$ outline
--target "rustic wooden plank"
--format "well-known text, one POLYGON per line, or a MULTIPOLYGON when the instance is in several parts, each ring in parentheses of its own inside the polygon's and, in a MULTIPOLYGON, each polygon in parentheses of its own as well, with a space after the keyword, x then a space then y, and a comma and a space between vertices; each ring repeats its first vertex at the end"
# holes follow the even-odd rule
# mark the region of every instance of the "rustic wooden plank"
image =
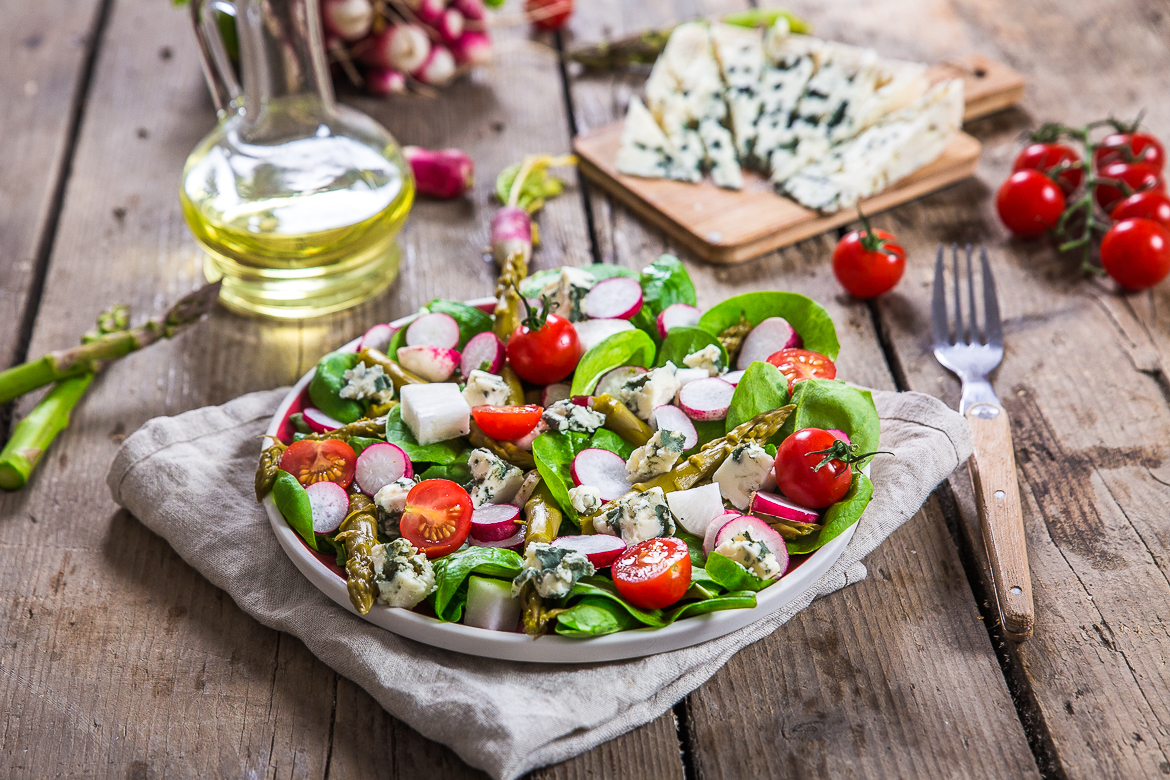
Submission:
POLYGON ((0 329, 0 366, 9 366, 18 360, 25 324, 35 303, 37 280, 43 269, 48 236, 56 217, 61 181, 66 171, 92 45, 104 0, 52 0, 41 3, 15 3, 4 10, 4 24, 0 26, 0 136, 4 139, 5 163, 0 169, 0 244, 3 248, 3 259, 0 263, 0 309, 6 325, 0 329))
MULTIPOLYGON (((906 777, 971 776, 1036 776, 1035 764, 951 540, 933 502, 868 559, 870 579, 815 604, 775 634, 739 653, 709 682, 688 697, 688 744, 697 777, 838 776, 847 775, 906 777)), ((785 288, 808 294, 824 304, 837 322, 841 337, 840 374, 854 381, 881 389, 894 387, 867 307, 843 294, 826 264, 836 235, 821 236, 740 266, 706 267, 599 193, 590 196, 601 257, 637 268, 664 251, 678 251, 696 281, 701 307, 746 290, 785 288)), ((614 37, 636 29, 736 7, 733 3, 631 5, 611 2, 579 7, 574 29, 600 39, 605 24, 614 37)), ((573 105, 579 128, 600 127, 622 115, 630 94, 641 87, 640 75, 582 75, 572 80, 573 105)))

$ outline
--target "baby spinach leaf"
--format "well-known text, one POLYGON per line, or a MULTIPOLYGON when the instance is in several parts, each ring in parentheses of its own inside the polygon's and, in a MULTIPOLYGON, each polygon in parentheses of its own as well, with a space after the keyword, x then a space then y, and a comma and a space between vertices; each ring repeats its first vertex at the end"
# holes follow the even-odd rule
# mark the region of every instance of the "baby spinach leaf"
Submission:
POLYGON ((354 451, 355 455, 360 455, 364 449, 374 444, 383 443, 382 439, 362 437, 354 437, 347 438, 347 442, 354 451))
POLYGON ((343 352, 333 352, 324 356, 317 365, 316 370, 308 388, 310 398, 314 406, 340 422, 348 424, 360 418, 364 412, 363 405, 354 400, 341 398, 340 391, 348 384, 343 373, 354 367, 359 359, 357 353, 343 352))
POLYGON ((401 418, 401 405, 396 405, 388 412, 386 423, 386 440, 400 447, 414 463, 433 463, 443 465, 455 463, 466 448, 466 442, 462 437, 432 444, 420 445, 407 425, 401 418))
POLYGON ((579 525, 579 518, 569 499, 568 491, 575 486, 571 472, 572 461, 580 451, 591 446, 590 437, 583 433, 574 432, 560 433, 546 430, 533 441, 533 454, 539 474, 566 516, 575 524, 579 525))
POLYGON ((592 274, 597 282, 606 279, 618 276, 629 278, 639 278, 639 274, 635 271, 622 266, 611 264, 592 264, 583 268, 592 274))
POLYGON ((880 433, 880 421, 870 391, 857 389, 837 380, 809 379, 796 384, 791 401, 796 406, 780 432, 782 438, 797 430, 811 427, 843 430, 858 448, 858 452, 870 452, 878 449, 880 433))
POLYGON ((607 428, 599 428, 592 436, 589 447, 608 450, 617 454, 625 460, 628 460, 635 447, 607 428))
POLYGON ((618 604, 634 618, 643 624, 655 627, 660 627, 666 624, 662 617, 662 610, 657 609, 645 610, 634 606, 621 597, 612 581, 604 576, 592 575, 581 579, 575 584, 570 592, 570 599, 574 596, 596 596, 609 599, 618 604))
POLYGON ((675 537, 682 539, 687 544, 692 566, 692 584, 698 579, 710 580, 703 568, 706 560, 706 555, 703 550, 703 539, 686 531, 680 525, 676 525, 675 537))
POLYGON ((461 618, 467 595, 467 579, 472 573, 510 579, 518 575, 523 565, 522 557, 514 551, 501 548, 469 547, 433 561, 436 584, 433 602, 436 614, 442 621, 455 622, 461 618))
MULTIPOLYGON (((477 308, 463 303, 436 299, 427 304, 426 309, 433 313, 444 313, 454 318, 459 328, 459 342, 457 349, 462 350, 470 339, 480 333, 491 330, 493 323, 492 316, 477 308)), ((399 330, 405 331, 405 328, 399 330)))
POLYGON ((449 464, 435 464, 428 467, 420 476, 420 480, 435 479, 447 479, 463 486, 472 480, 468 462, 471 450, 466 450, 459 455, 455 461, 449 464))
POLYGON ((669 610, 663 615, 667 625, 677 620, 717 611, 730 609, 751 608, 756 606, 756 596, 754 592, 746 590, 731 592, 702 600, 681 604, 669 610))
POLYGON ((665 308, 676 303, 683 303, 695 306, 696 302, 695 288, 683 264, 675 257, 666 253, 642 270, 640 279, 643 290, 643 310, 647 310, 654 318, 665 308))
POLYGON ((721 437, 725 436, 724 420, 719 420, 697 421, 691 421, 694 423, 698 437, 698 445, 687 453, 692 453, 698 448, 709 442, 721 437))
POLYGON ((713 344, 718 347, 723 367, 727 367, 729 362, 726 350, 716 337, 706 331, 696 327, 678 326, 672 328, 660 346, 655 366, 665 366, 668 361, 680 369, 685 367, 684 359, 690 354, 713 344))
POLYGON ((811 553, 838 536, 858 521, 873 495, 873 484, 863 473, 855 471, 850 488, 843 499, 828 508, 821 520, 824 527, 817 533, 787 541, 788 550, 792 554, 811 553))
POLYGON ((312 549, 317 550, 318 546, 312 520, 312 512, 309 498, 305 489, 291 473, 280 469, 273 484, 272 495, 278 509, 288 524, 312 549))
POLYGON ((752 363, 741 378, 733 395, 725 421, 725 432, 729 432, 734 428, 761 413, 782 407, 789 402, 788 382, 775 365, 760 360, 752 363))
POLYGON ((730 559, 717 552, 713 552, 708 556, 705 569, 708 575, 728 591, 759 591, 771 584, 774 580, 764 580, 737 562, 730 559))
POLYGON ((582 356, 574 372, 571 390, 571 395, 587 395, 592 392, 602 375, 615 368, 626 365, 649 368, 655 359, 655 344, 643 331, 633 330, 614 334, 592 348, 582 356))
POLYGON ((710 309, 701 316, 697 326, 717 336, 726 328, 737 323, 742 313, 754 326, 771 317, 783 317, 801 336, 805 348, 825 355, 834 360, 839 353, 839 345, 834 325, 831 318, 824 308, 806 296, 791 292, 762 291, 742 294, 728 299, 710 309))
POLYGON ((627 629, 641 627, 639 621, 620 605, 607 598, 595 596, 586 596, 557 616, 555 631, 562 636, 575 637, 599 636, 627 629))

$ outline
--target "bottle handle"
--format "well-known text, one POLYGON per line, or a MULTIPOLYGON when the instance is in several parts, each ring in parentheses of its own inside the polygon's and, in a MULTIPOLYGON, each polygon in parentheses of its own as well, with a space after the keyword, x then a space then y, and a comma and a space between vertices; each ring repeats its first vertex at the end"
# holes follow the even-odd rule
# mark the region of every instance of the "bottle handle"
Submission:
POLYGON ((230 111, 237 110, 243 91, 227 49, 222 32, 219 26, 218 13, 224 13, 235 19, 237 15, 237 7, 228 0, 193 0, 190 4, 193 24, 200 50, 204 74, 217 111, 217 116, 221 119, 230 111), (226 7, 230 13, 221 9, 226 7))

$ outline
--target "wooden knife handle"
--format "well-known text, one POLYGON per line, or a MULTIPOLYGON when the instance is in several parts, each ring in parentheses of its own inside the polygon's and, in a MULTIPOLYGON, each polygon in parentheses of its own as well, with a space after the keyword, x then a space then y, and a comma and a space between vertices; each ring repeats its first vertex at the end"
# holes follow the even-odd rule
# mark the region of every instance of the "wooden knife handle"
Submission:
POLYGON ((1020 641, 1031 636, 1034 620, 1034 609, 1021 506, 1009 419, 1003 407, 992 403, 978 403, 971 406, 966 413, 974 438, 974 453, 969 463, 981 528, 993 576, 1001 621, 1009 638, 1020 641))

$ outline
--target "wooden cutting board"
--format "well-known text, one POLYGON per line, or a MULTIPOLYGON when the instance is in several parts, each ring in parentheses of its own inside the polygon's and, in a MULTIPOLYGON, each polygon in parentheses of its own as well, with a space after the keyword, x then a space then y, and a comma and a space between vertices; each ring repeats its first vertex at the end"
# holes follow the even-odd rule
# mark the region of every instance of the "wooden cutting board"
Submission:
MULTIPOLYGON (((745 187, 738 191, 721 189, 706 179, 699 184, 626 176, 615 169, 623 122, 618 121, 581 135, 574 142, 580 168, 587 177, 638 214, 659 227, 703 259, 716 264, 736 264, 857 220, 857 208, 823 216, 777 194, 766 178, 745 170, 745 187)), ((948 78, 963 77, 966 102, 965 121, 985 116, 1018 103, 1024 92, 1024 79, 1006 65, 974 55, 966 60, 932 67, 929 72, 932 83, 948 78)), ((868 216, 951 184, 974 173, 982 145, 974 138, 960 131, 940 158, 859 205, 868 216)))

